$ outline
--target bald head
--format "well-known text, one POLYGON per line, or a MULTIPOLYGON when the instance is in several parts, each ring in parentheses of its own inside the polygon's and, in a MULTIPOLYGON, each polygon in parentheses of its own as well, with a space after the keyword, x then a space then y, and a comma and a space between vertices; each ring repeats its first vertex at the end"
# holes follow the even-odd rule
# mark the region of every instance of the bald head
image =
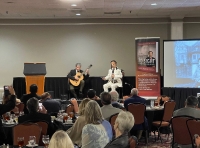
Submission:
POLYGON ((137 88, 133 88, 131 91, 131 95, 138 95, 138 89, 137 88))

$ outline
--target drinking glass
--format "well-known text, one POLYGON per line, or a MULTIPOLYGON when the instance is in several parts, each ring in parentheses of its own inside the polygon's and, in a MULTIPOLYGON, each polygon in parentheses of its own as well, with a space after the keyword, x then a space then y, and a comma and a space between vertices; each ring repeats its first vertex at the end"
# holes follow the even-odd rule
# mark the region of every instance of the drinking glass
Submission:
POLYGON ((48 148, 49 142, 49 135, 43 135, 42 140, 45 146, 45 148, 48 148))
POLYGON ((18 144, 18 145, 20 148, 24 146, 24 137, 19 137, 17 138, 18 144))
POLYGON ((24 114, 24 112, 22 111, 20 111, 19 116, 25 115, 24 114))
POLYGON ((73 112, 69 112, 69 115, 71 119, 74 117, 74 113, 73 112))
POLYGON ((154 106, 158 106, 158 101, 154 101, 154 106))
POLYGON ((36 142, 36 137, 34 136, 30 136, 29 139, 29 145, 33 147, 32 148, 35 146, 36 142))
POLYGON ((68 114, 67 113, 63 113, 63 119, 64 123, 66 123, 68 118, 68 114))
POLYGON ((19 111, 15 112, 14 111, 15 116, 19 116, 19 111))
POLYGON ((10 112, 6 112, 5 116, 5 120, 10 120, 10 112))

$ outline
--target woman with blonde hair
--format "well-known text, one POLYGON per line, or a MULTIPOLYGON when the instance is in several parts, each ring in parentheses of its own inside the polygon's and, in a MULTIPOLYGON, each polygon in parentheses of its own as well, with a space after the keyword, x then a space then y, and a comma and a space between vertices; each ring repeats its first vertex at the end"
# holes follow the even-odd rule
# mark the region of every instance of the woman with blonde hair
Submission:
POLYGON ((79 116, 75 123, 74 124, 71 128, 67 130, 67 132, 73 143, 79 146, 80 148, 81 146, 81 135, 83 127, 87 124, 86 123, 84 114, 85 110, 85 107, 87 104, 91 99, 86 98, 84 99, 83 99, 79 106, 79 116))
POLYGON ((56 132, 55 132, 52 137, 49 144, 48 148, 74 148, 74 146, 70 138, 66 132, 61 130, 56 132))
POLYGON ((86 122, 87 124, 83 127, 82 134, 82 148, 104 148, 108 142, 112 140, 112 134, 113 136, 112 129, 112 128, 109 122, 103 119, 101 109, 97 102, 93 100, 92 100, 86 105, 85 110, 85 114, 84 112, 86 122))

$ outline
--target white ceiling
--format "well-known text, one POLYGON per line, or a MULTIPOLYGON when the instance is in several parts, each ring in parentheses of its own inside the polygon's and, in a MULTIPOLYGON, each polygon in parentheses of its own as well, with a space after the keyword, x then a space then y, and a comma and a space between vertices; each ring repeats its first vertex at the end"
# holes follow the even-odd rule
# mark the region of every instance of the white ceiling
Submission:
POLYGON ((8 18, 12 19, 21 18, 154 18, 167 17, 173 18, 196 17, 200 17, 200 0, 0 0, 0 18, 8 18), (156 6, 152 6, 151 3, 156 3, 156 6), (76 13, 80 13, 80 16, 76 16, 76 13), (76 4, 76 7, 71 6, 72 4, 76 4))

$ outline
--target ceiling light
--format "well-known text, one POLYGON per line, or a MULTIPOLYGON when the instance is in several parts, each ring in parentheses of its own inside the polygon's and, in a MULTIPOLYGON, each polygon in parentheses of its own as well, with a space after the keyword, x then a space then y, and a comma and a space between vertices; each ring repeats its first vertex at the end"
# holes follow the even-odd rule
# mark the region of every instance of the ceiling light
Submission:
POLYGON ((153 6, 158 5, 155 3, 150 4, 153 6))
POLYGON ((75 15, 79 16, 82 14, 78 13, 75 15))
POLYGON ((76 7, 77 5, 76 4, 72 4, 71 6, 76 7))

